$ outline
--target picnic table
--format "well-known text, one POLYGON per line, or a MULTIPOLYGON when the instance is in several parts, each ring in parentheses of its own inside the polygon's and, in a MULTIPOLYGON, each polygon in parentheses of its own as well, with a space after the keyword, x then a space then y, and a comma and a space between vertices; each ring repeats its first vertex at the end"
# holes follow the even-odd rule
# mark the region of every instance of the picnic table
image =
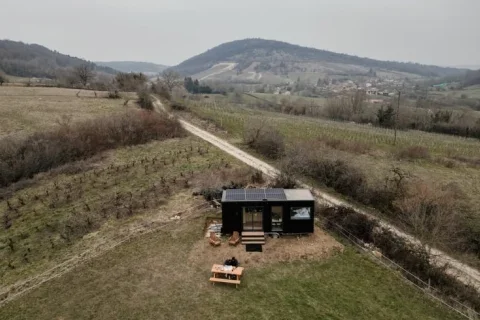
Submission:
POLYGON ((214 264, 211 271, 213 276, 210 279, 214 286, 215 282, 218 282, 230 284, 235 284, 237 288, 241 281, 241 277, 243 273, 244 267, 236 267, 214 264), (228 279, 232 277, 234 279, 228 279))

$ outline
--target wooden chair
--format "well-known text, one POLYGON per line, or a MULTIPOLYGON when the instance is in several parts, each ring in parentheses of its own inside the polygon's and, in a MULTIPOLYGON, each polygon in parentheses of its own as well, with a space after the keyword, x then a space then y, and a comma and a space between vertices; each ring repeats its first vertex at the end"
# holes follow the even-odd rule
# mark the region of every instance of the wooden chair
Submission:
POLYGON ((213 246, 220 246, 221 244, 221 243, 220 239, 216 236, 215 232, 210 232, 209 243, 213 246))
POLYGON ((229 239, 229 245, 236 246, 240 241, 240 235, 238 231, 234 231, 232 235, 229 239))

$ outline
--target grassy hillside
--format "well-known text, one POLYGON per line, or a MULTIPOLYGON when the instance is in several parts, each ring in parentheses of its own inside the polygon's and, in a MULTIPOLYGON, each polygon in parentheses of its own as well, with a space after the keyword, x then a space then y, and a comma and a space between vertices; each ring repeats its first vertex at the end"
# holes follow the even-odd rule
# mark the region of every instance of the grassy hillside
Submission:
POLYGON ((59 53, 37 44, 29 44, 8 40, 0 40, 0 69, 9 75, 23 77, 55 78, 58 71, 64 69, 71 68, 82 64, 89 63, 98 71, 115 75, 116 71, 108 67, 102 67, 94 65, 93 63, 82 59, 59 53))
POLYGON ((148 62, 126 61, 119 61, 101 62, 99 61, 94 63, 98 64, 96 65, 108 67, 122 72, 151 73, 159 73, 169 67, 167 66, 148 62))
POLYGON ((3 135, 19 133, 31 133, 40 130, 44 130, 65 122, 74 122, 94 118, 102 115, 125 112, 124 99, 106 99, 107 92, 97 92, 97 98, 92 91, 81 91, 77 97, 78 90, 71 89, 49 88, 21 87, 10 87, 4 86, 0 88, 0 139, 3 135))
POLYGON ((257 71, 267 71, 275 69, 279 73, 293 70, 288 70, 290 64, 294 62, 317 62, 338 64, 356 66, 367 68, 382 69, 409 73, 428 77, 461 74, 465 73, 465 69, 459 69, 418 64, 389 61, 382 61, 326 51, 313 48, 309 48, 278 41, 259 39, 243 39, 222 44, 187 60, 174 67, 175 70, 183 74, 192 75, 207 69, 220 62, 238 62, 237 69, 241 71, 247 68, 255 62, 260 64, 257 67, 257 71))
MULTIPOLYGON (((246 269, 242 283, 238 289, 220 284, 213 286, 208 281, 212 264, 220 262, 215 257, 215 251, 223 248, 211 248, 204 237, 202 211, 171 225, 165 229, 130 241, 76 269, 72 272, 50 282, 0 309, 0 318, 11 319, 35 318, 39 320, 56 318, 67 319, 187 319, 367 319, 461 319, 398 278, 394 273, 379 266, 364 256, 349 249, 328 259, 311 258, 307 260, 281 261, 274 259, 267 264, 254 261, 267 253, 249 253, 249 261, 241 258, 240 262, 246 269)), ((238 257, 237 252, 244 251, 243 245, 229 250, 238 257)))

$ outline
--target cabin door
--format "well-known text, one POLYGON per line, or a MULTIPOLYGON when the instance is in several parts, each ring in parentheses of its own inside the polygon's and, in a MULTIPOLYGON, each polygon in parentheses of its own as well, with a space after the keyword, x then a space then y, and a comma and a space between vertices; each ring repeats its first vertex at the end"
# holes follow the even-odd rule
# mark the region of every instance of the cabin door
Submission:
POLYGON ((259 231, 263 230, 263 206, 252 206, 250 207, 244 207, 242 208, 243 214, 243 230, 246 231, 259 231))

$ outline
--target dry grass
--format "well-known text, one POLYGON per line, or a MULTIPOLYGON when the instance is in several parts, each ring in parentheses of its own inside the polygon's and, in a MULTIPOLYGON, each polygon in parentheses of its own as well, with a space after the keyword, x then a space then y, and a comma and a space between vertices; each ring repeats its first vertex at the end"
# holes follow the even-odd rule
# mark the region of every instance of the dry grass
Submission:
POLYGON ((265 266, 271 264, 291 262, 298 260, 324 260, 337 253, 343 252, 344 246, 339 243, 333 238, 316 226, 314 234, 304 236, 294 237, 268 238, 263 248, 263 252, 246 252, 245 247, 240 244, 234 247, 229 245, 227 236, 222 238, 222 243, 220 247, 213 247, 208 243, 207 239, 199 239, 193 246, 188 261, 197 265, 206 268, 211 267, 212 261, 217 261, 221 263, 227 258, 231 256, 235 256, 245 268, 265 266))
POLYGON ((8 229, 2 224, 3 231, 0 235, 0 278, 3 285, 9 284, 44 270, 53 264, 77 252, 74 245, 90 234, 101 230, 112 223, 117 226, 136 219, 146 214, 156 216, 155 210, 161 210, 177 192, 192 192, 191 188, 195 188, 193 182, 197 176, 209 171, 217 171, 222 170, 228 180, 228 169, 235 173, 241 167, 228 156, 196 139, 186 138, 151 143, 132 147, 122 148, 106 152, 100 162, 90 164, 84 172, 38 175, 30 186, 14 193, 9 198, 0 202, 0 212, 8 213, 9 223, 8 229))
POLYGON ((97 98, 95 98, 94 92, 82 90, 77 98, 76 94, 80 91, 73 89, 31 87, 12 87, 2 86, 0 89, 0 136, 9 134, 20 133, 29 133, 54 126, 60 121, 77 121, 94 118, 98 116, 125 111, 124 100, 106 99, 107 92, 97 92, 97 98))
MULTIPOLYGON (((191 218, 172 223, 166 229, 132 240, 97 258, 69 273, 44 285, 21 298, 6 305, 0 311, 0 318, 13 319, 33 318, 38 319, 186 319, 303 319, 312 318, 363 319, 459 319, 456 315, 446 310, 440 305, 428 299, 420 292, 401 281, 391 272, 349 249, 328 259, 300 260, 245 265, 245 260, 239 261, 247 267, 239 289, 224 285, 212 286, 208 281, 211 265, 222 261, 231 256, 230 251, 225 257, 220 254, 191 260, 191 256, 198 255, 198 241, 207 241, 203 238, 204 212, 197 212, 191 218)), ((285 243, 299 241, 295 239, 285 239, 285 243)))

